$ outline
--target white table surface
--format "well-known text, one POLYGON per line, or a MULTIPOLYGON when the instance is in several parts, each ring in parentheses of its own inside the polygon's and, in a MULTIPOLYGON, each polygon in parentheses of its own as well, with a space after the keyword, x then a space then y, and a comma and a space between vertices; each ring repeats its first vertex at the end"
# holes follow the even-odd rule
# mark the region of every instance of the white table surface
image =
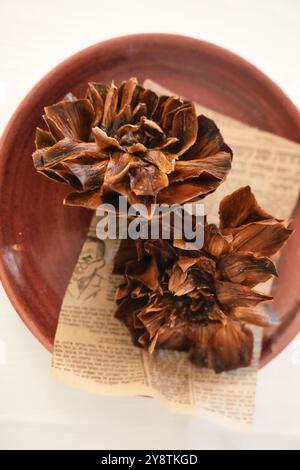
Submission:
MULTIPOLYGON (((253 432, 247 434, 223 428, 203 419, 172 414, 157 401, 138 397, 113 397, 90 395, 57 382, 48 376, 50 355, 26 329, 0 286, 0 449, 79 448, 113 449, 158 448, 215 449, 300 448, 300 335, 277 358, 259 372, 258 380, 256 417, 253 432)), ((300 5, 299 0, 155 0, 113 1, 91 0, 87 2, 75 0, 0 0, 0 126, 2 131, 12 113, 24 96, 43 75, 65 58, 89 45, 108 38, 131 33, 148 32, 166 32, 184 34, 208 40, 236 52, 260 68, 284 89, 295 103, 300 107, 300 31, 299 27, 300 5)))

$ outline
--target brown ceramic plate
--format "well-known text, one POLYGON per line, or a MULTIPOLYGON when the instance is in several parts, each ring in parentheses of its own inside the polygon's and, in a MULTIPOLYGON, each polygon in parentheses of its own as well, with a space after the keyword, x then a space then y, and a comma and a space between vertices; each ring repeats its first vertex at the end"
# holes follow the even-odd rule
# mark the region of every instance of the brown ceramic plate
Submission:
MULTIPOLYGON (((117 38, 97 44, 73 56, 58 66, 37 84, 21 104, 10 121, 2 138, 0 149, 1 227, 0 231, 1 269, 1 279, 8 294, 17 311, 27 326, 46 348, 52 349, 61 302, 80 250, 91 215, 89 211, 76 208, 64 207, 61 202, 67 188, 37 175, 33 168, 31 157, 34 146, 34 133, 36 126, 42 124, 43 106, 61 99, 69 90, 81 97, 89 80, 107 82, 113 79, 118 82, 131 76, 137 76, 141 81, 148 77, 189 98, 242 121, 296 141, 300 142, 300 115, 295 107, 276 85, 250 64, 232 53, 208 43, 182 36, 157 34, 145 34, 117 38)), ((281 277, 276 289, 276 307, 284 319, 281 326, 266 330, 261 360, 262 366, 283 349, 300 329, 297 300, 298 282, 300 275, 300 263, 289 263, 296 255, 298 240, 297 234, 290 242, 282 255, 279 269, 281 277)), ((295 225, 300 228, 300 206, 295 212, 295 225)))

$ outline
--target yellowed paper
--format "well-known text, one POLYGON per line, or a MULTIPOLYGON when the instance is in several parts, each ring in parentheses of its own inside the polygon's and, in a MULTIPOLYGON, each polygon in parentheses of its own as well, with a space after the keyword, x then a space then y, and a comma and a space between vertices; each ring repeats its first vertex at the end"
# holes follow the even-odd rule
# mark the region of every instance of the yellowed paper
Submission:
MULTIPOLYGON (((113 257, 118 245, 117 241, 108 240, 104 242, 95 238, 95 216, 72 277, 63 302, 56 334, 52 365, 52 374, 63 381, 96 393, 147 395, 160 398, 166 405, 177 412, 201 414, 244 427, 251 425, 254 416, 256 383, 261 341, 261 330, 256 328, 254 355, 251 367, 217 375, 211 370, 199 369, 189 362, 185 353, 170 351, 157 351, 152 356, 140 349, 133 346, 127 329, 113 315, 115 309, 114 292, 121 278, 111 274, 113 257)), ((250 184, 258 195, 259 202, 278 217, 288 217, 297 200, 300 165, 300 146, 278 137, 249 127, 199 106, 199 111, 216 120, 228 144, 233 147, 235 157, 232 174, 225 183, 207 202, 206 209, 215 213, 209 220, 215 222, 218 201, 226 194, 240 186, 250 184)), ((147 81, 147 86, 160 93, 173 94, 153 82, 147 81)))

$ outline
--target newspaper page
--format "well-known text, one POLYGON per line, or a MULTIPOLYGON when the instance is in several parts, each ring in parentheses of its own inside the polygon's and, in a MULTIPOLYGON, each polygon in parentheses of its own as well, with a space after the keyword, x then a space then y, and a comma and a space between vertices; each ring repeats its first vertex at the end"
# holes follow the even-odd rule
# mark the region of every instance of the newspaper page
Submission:
MULTIPOLYGON (((177 412, 197 414, 215 419, 219 422, 235 424, 247 430, 252 424, 255 407, 256 382, 261 346, 261 329, 255 328, 255 346, 251 367, 217 374, 210 370, 196 368, 187 358, 186 353, 171 351, 156 351, 151 355, 139 348, 133 346, 127 329, 114 316, 115 307, 114 295, 121 277, 112 274, 113 258, 118 246, 118 240, 101 241, 95 236, 96 215, 93 220, 63 301, 55 339, 51 371, 53 376, 67 383, 95 393, 125 395, 145 395, 161 399, 169 408, 177 412)), ((289 217, 298 198, 300 167, 300 145, 268 133, 250 127, 198 105, 198 111, 217 121, 227 143, 234 149, 233 171, 224 184, 211 196, 207 197, 206 208, 209 212, 211 223, 216 221, 218 203, 224 195, 241 186, 250 184, 264 208, 280 218, 289 217)), ((148 79, 146 85, 160 94, 175 94, 148 79)))

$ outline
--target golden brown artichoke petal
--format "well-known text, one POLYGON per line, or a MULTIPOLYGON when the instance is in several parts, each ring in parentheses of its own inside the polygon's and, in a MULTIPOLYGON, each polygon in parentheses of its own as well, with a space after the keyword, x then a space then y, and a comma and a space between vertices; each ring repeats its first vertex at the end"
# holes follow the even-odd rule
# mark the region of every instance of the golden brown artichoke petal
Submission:
POLYGON ((252 331, 244 325, 229 320, 225 325, 209 325, 205 327, 199 327, 196 331, 192 349, 190 353, 191 360, 200 367, 205 367, 212 368, 217 373, 233 370, 242 367, 249 367, 252 358, 254 341, 252 331))
POLYGON ((107 92, 107 88, 105 85, 89 82, 87 90, 86 97, 91 103, 93 107, 94 111, 94 120, 92 124, 93 127, 98 126, 101 121, 103 116, 104 108, 104 104, 107 92))
POLYGON ((271 260, 265 257, 257 257, 252 254, 247 254, 231 253, 222 257, 222 258, 218 265, 218 269, 220 272, 223 279, 228 280, 234 283, 241 284, 251 287, 253 287, 259 283, 267 281, 273 275, 277 276, 277 274, 275 266, 271 260))
POLYGON ((153 149, 146 150, 146 152, 143 158, 143 159, 153 164, 160 170, 165 174, 169 174, 174 170, 175 166, 175 156, 166 152, 162 152, 161 150, 153 149))
MULTIPOLYGON (((160 99, 157 105, 162 107, 160 120, 156 118, 154 119, 156 122, 160 122, 162 129, 167 132, 172 128, 172 124, 174 117, 175 113, 183 104, 182 99, 173 96, 169 96, 164 99, 166 97, 161 97, 161 101, 160 99)), ((158 108, 154 113, 154 117, 159 111, 158 108)))
POLYGON ((98 147, 99 151, 101 151, 110 147, 113 147, 117 149, 121 150, 121 147, 116 139, 108 136, 105 131, 104 131, 98 127, 94 127, 92 130, 92 133, 95 139, 95 141, 98 147))
POLYGON ((197 137, 198 125, 196 110, 194 104, 190 103, 189 107, 184 107, 177 110, 174 116, 172 123, 172 127, 171 136, 178 138, 177 155, 182 155, 189 148, 194 144, 197 137))
MULTIPOLYGON (((182 286, 185 282, 187 278, 187 272, 182 270, 181 267, 176 264, 172 267, 172 271, 169 279, 168 286, 169 291, 173 293, 175 295, 181 295, 176 293, 180 291, 180 290, 182 286)), ((191 290, 194 289, 192 285, 191 290)))
POLYGON ((216 302, 214 302, 211 307, 207 314, 208 316, 208 320, 212 322, 216 322, 224 324, 226 324, 228 319, 227 318, 226 314, 220 309, 216 302))
POLYGON ((138 104, 142 101, 141 98, 142 95, 145 90, 146 89, 142 86, 138 84, 137 84, 134 90, 131 102, 131 108, 134 109, 135 109, 138 104))
POLYGON ((164 132, 160 126, 154 121, 144 116, 142 116, 140 121, 141 125, 141 129, 146 133, 152 136, 153 137, 159 136, 162 137, 164 136, 164 132))
POLYGON ((49 131, 53 137, 55 141, 58 141, 64 138, 64 135, 57 126, 53 120, 49 118, 45 115, 43 115, 43 118, 46 124, 49 131))
POLYGON ((271 257, 279 251, 285 243, 293 231, 293 230, 286 226, 286 222, 278 222, 274 219, 255 223, 251 223, 236 229, 232 230, 233 241, 232 242, 232 246, 235 251, 242 252, 252 252, 254 255, 261 256, 271 257))
MULTIPOLYGON (((183 296, 192 293, 193 290, 194 292, 195 287, 196 287, 194 279, 186 273, 184 273, 184 275, 186 278, 180 285, 176 286, 176 290, 174 290, 174 295, 177 297, 183 296)), ((172 287, 172 286, 173 285, 169 286, 172 287)))
POLYGON ((240 188, 222 199, 219 209, 220 221, 220 228, 234 228, 254 222, 265 221, 263 220, 273 219, 275 218, 261 208, 257 202, 255 197, 251 190, 250 186, 247 186, 240 188))
POLYGON ((65 198, 63 202, 66 205, 83 207, 89 209, 96 210, 102 202, 99 189, 84 191, 79 191, 68 194, 65 198))
POLYGON ((216 271, 216 264, 214 260, 205 256, 201 256, 197 259, 197 263, 196 264, 198 268, 201 268, 201 270, 207 272, 205 273, 214 274, 216 271))
POLYGON ((147 111, 147 107, 145 103, 138 103, 132 112, 132 116, 131 120, 133 124, 135 124, 139 122, 142 116, 146 116, 148 114, 147 111))
MULTIPOLYGON (((178 142, 178 138, 174 137, 167 137, 164 142, 160 145, 157 148, 161 150, 165 150, 167 151, 170 147, 174 147, 177 142, 178 142)), ((178 157, 178 155, 176 154, 174 154, 174 158, 177 159, 178 157)))
POLYGON ((158 97, 155 92, 149 89, 146 89, 141 93, 140 98, 141 101, 146 104, 146 108, 147 112, 145 115, 149 118, 151 118, 155 109, 156 109, 158 102, 158 97))
POLYGON ((139 319, 147 331, 149 335, 149 339, 152 339, 157 333, 159 329, 164 323, 166 319, 166 314, 165 309, 161 307, 157 309, 151 309, 151 305, 147 307, 137 315, 139 319))
MULTIPOLYGON (((136 143, 126 147, 127 152, 133 154, 143 154, 147 153, 148 150, 147 149, 143 144, 139 143, 136 143)), ((144 154, 143 156, 143 160, 145 158, 144 154)))
POLYGON ((229 309, 239 307, 253 307, 262 302, 272 301, 273 297, 262 294, 258 292, 254 291, 248 286, 239 284, 235 284, 231 282, 221 281, 216 280, 215 283, 216 295, 220 304, 224 307, 229 309))
POLYGON ((213 324, 209 324, 205 326, 200 325, 196 327, 190 328, 189 334, 190 338, 190 349, 189 356, 191 361, 195 364, 200 367, 208 368, 211 367, 211 363, 209 353, 209 346, 210 338, 217 325, 213 324))
POLYGON ((117 110, 118 98, 118 90, 112 81, 112 83, 108 86, 104 106, 103 115, 100 128, 101 127, 105 132, 109 131, 114 121, 116 114, 117 110))
POLYGON ((162 116, 164 112, 165 105, 167 101, 171 97, 164 95, 162 95, 158 97, 158 100, 155 108, 152 113, 151 119, 162 124, 162 116))
POLYGON ((38 170, 38 173, 42 174, 48 178, 58 182, 61 183, 68 184, 69 182, 61 175, 59 171, 57 172, 51 169, 52 170, 38 170))
POLYGON ((168 186, 168 178, 166 174, 158 169, 153 165, 140 165, 130 170, 130 185, 131 191, 135 193, 138 196, 155 196, 164 188, 168 186))
POLYGON ((136 286, 131 290, 130 294, 132 298, 136 298, 137 299, 143 297, 147 297, 148 299, 149 293, 146 287, 141 284, 140 284, 136 286))
POLYGON ((213 179, 203 175, 203 178, 199 179, 195 178, 190 180, 185 180, 184 182, 180 182, 170 183, 169 186, 162 190, 158 195, 157 199, 158 203, 174 204, 178 203, 179 204, 186 202, 190 202, 199 199, 212 192, 218 187, 220 183, 219 180, 213 179))
POLYGON ((143 204, 146 208, 147 212, 147 216, 150 220, 153 214, 153 206, 156 202, 156 196, 138 196, 131 190, 130 185, 130 181, 126 179, 122 179, 121 181, 112 181, 109 185, 104 182, 102 188, 102 198, 105 203, 109 203, 114 205, 117 209, 119 205, 118 196, 120 195, 126 197, 129 205, 134 206, 138 204, 143 204))
POLYGON ((122 137, 129 133, 132 135, 137 133, 140 129, 140 125, 138 124, 132 124, 126 123, 128 124, 125 124, 117 130, 115 134, 118 140, 121 140, 122 137))
POLYGON ((160 329, 157 336, 156 341, 156 347, 169 350, 183 351, 187 351, 190 346, 190 342, 189 338, 186 333, 187 327, 185 323, 180 323, 171 328, 167 325, 163 325, 160 329))
POLYGON ((136 78, 135 77, 131 77, 131 78, 125 81, 123 81, 119 88, 119 101, 118 106, 119 110, 121 110, 127 105, 131 105, 135 90, 138 83, 136 78))
POLYGON ((204 240, 204 249, 213 256, 217 257, 217 258, 226 253, 230 250, 230 242, 232 238, 231 236, 225 237, 219 230, 216 225, 212 224, 207 224, 209 225, 205 225, 204 240))
POLYGON ((125 273, 127 278, 136 281, 140 282, 151 290, 156 291, 159 287, 159 281, 160 275, 156 260, 156 259, 151 257, 140 262, 136 260, 127 262, 126 267, 125 273))
MULTIPOLYGON (((144 308, 147 303, 147 298, 136 298, 132 299, 129 295, 119 302, 115 313, 115 317, 122 321, 126 326, 132 330, 136 327, 137 323, 136 322, 136 317, 139 312, 144 308)), ((138 334, 141 335, 141 329, 138 334)), ((141 326, 142 328, 142 323, 141 326)))
POLYGON ((119 302, 126 298, 130 294, 132 287, 129 283, 125 281, 125 282, 119 285, 116 291, 115 295, 115 299, 118 303, 119 302))
POLYGON ((270 316, 266 310, 267 309, 262 309, 258 310, 253 308, 241 307, 237 307, 239 308, 234 309, 231 313, 232 318, 243 323, 251 324, 262 327, 268 327, 273 323, 270 316))
POLYGON ((252 331, 248 328, 245 325, 233 322, 229 322, 225 325, 223 325, 216 329, 211 338, 211 344, 210 348, 211 354, 211 361, 212 367, 217 373, 219 372, 233 370, 242 367, 248 367, 251 363, 253 352, 253 348, 254 340, 252 331))
POLYGON ((63 163, 69 170, 78 180, 80 182, 81 188, 84 191, 98 188, 99 189, 103 182, 106 169, 107 165, 107 160, 105 160, 92 164, 87 164, 83 165, 82 163, 69 162, 63 163))
POLYGON ((158 261, 165 263, 169 263, 176 260, 177 256, 175 251, 171 244, 167 240, 161 239, 154 240, 150 239, 144 242, 143 247, 146 253, 152 256, 155 256, 158 261))
POLYGON ((116 274, 125 274, 125 267, 127 262, 133 260, 137 258, 137 255, 136 244, 134 240, 127 238, 129 239, 122 239, 120 243, 119 247, 114 259, 113 273, 116 274))
MULTIPOLYGON (((203 292, 201 294, 211 296, 210 290, 208 289, 206 285, 201 286, 197 278, 192 275, 192 269, 189 273, 190 268, 195 268, 194 270, 210 275, 214 275, 216 271, 216 265, 213 260, 204 256, 191 257, 181 256, 179 258, 173 266, 170 276, 168 286, 169 291, 173 293, 176 296, 182 296, 188 294, 195 290, 203 292)), ((198 296, 197 292, 194 296, 198 296)))
POLYGON ((70 172, 68 168, 66 168, 64 164, 58 163, 58 164, 51 166, 51 168, 44 169, 40 170, 36 170, 40 173, 48 177, 49 178, 59 182, 71 185, 75 190, 79 190, 82 188, 80 183, 78 179, 70 172))
POLYGON ((183 181, 187 179, 198 178, 203 174, 217 179, 219 182, 218 184, 226 177, 229 172, 231 168, 231 157, 229 153, 221 152, 218 154, 210 156, 205 159, 195 160, 180 160, 176 161, 175 166, 175 170, 170 177, 170 182, 178 182, 183 181))
POLYGON ((179 256, 178 260, 176 263, 176 264, 184 273, 191 267, 195 265, 204 257, 198 256, 194 257, 186 256, 179 256))
POLYGON ((108 90, 108 86, 104 84, 96 82, 89 82, 88 86, 90 85, 94 86, 93 87, 101 97, 104 104, 105 100, 108 90))
POLYGON ((126 104, 116 115, 113 123, 111 128, 114 133, 117 129, 118 129, 126 124, 131 122, 132 120, 132 113, 131 108, 129 104, 126 104))
MULTIPOLYGON (((72 101, 61 101, 53 105, 45 107, 45 113, 50 123, 54 123, 55 128, 59 130, 63 137, 68 137, 84 141, 88 141, 92 124, 94 120, 94 110, 89 100, 85 99, 80 99, 72 101)), ((57 140, 57 136, 53 134, 52 129, 50 130, 57 140)))
POLYGON ((37 127, 36 129, 35 136, 35 145, 36 149, 38 149, 46 147, 50 147, 55 144, 55 140, 50 132, 37 127))
POLYGON ((174 341, 176 336, 174 334, 177 329, 176 341, 176 345, 179 350, 182 348, 182 328, 180 327, 181 332, 180 334, 181 338, 179 344, 178 343, 179 338, 178 333, 178 327, 175 326, 176 320, 176 315, 175 310, 171 311, 165 311, 164 320, 162 320, 161 324, 152 338, 148 334, 143 336, 145 338, 139 338, 139 342, 143 343, 148 346, 148 351, 151 355, 157 345, 164 348, 173 349, 175 345, 174 341), (172 336, 172 343, 170 340, 172 336), (172 332, 172 335, 169 334, 172 332))
POLYGON ((104 182, 106 187, 111 189, 116 190, 116 185, 120 182, 126 177, 128 176, 128 172, 130 168, 134 168, 140 165, 140 161, 138 158, 131 154, 123 152, 115 152, 111 154, 109 162, 107 166, 104 182))
POLYGON ((183 156, 182 158, 187 160, 200 159, 204 159, 212 155, 218 154, 219 152, 223 152, 227 153, 232 157, 232 150, 226 145, 220 132, 214 121, 210 119, 203 115, 197 117, 198 123, 198 130, 196 138, 194 145, 189 148, 183 156))
POLYGON ((83 142, 66 137, 50 147, 40 148, 35 151, 32 156, 35 168, 39 170, 48 169, 59 163, 78 158, 95 159, 95 160, 100 157, 99 151, 95 143, 83 142))

